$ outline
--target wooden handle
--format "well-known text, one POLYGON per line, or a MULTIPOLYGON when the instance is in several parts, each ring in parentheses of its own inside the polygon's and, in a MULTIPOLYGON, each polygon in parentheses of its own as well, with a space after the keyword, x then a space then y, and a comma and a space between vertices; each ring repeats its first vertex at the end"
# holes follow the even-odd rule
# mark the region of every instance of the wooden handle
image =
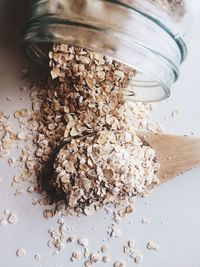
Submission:
POLYGON ((157 161, 159 162, 161 166, 160 170, 158 174, 161 183, 169 180, 175 177, 200 165, 200 138, 196 138, 185 136, 162 135, 158 134, 149 134, 143 133, 139 134, 140 138, 145 142, 149 144, 156 152, 157 161))

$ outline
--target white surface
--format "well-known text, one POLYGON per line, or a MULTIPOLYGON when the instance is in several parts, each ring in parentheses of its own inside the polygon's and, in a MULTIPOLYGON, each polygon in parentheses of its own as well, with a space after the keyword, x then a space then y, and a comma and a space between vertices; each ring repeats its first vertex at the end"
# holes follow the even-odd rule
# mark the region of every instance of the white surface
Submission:
MULTIPOLYGON (((200 167, 167 183, 156 189, 152 195, 144 199, 137 199, 136 206, 137 211, 119 224, 124 234, 122 239, 113 239, 110 243, 110 249, 111 263, 104 266, 111 266, 116 259, 121 258, 128 259, 122 252, 122 244, 131 239, 135 240, 136 246, 143 255, 143 263, 139 266, 148 267, 200 267, 199 253, 200 249, 200 214, 199 210, 200 196, 200 167), (158 252, 147 251, 146 245, 151 239, 161 246, 158 252), (152 223, 147 225, 141 223, 141 218, 147 218, 152 223)), ((53 251, 47 247, 48 235, 48 228, 56 226, 56 218, 46 221, 42 215, 43 208, 38 206, 31 206, 33 195, 25 194, 16 198, 13 194, 15 189, 10 186, 11 177, 17 172, 14 168, 9 168, 5 160, 0 159, 0 177, 4 178, 0 185, 0 219, 5 208, 11 209, 19 213, 19 221, 16 225, 0 226, 0 267, 61 267, 84 266, 80 263, 73 263, 69 262, 70 254, 78 245, 69 245, 58 255, 52 255, 53 251), (27 250, 27 256, 20 258, 16 258, 16 250, 21 247, 27 250), (42 256, 42 261, 36 261, 33 256, 38 253, 42 256)), ((182 75, 179 81, 174 87, 170 100, 159 105, 153 116, 161 122, 169 133, 178 134, 189 134, 194 130, 200 137, 200 84, 199 80, 200 74, 199 70, 200 54, 200 39, 199 24, 194 34, 196 36, 191 43, 188 59, 182 68, 182 75), (177 109, 181 113, 175 118, 171 118, 171 112, 177 109), (163 120, 163 116, 167 116, 167 120, 163 120)), ((19 107, 29 106, 28 93, 23 93, 23 100, 18 99, 22 96, 19 92, 19 88, 26 83, 20 79, 20 68, 25 65, 19 46, 19 30, 23 22, 24 15, 19 15, 20 10, 26 5, 25 1, 0 0, 0 110, 11 113, 19 107), (11 103, 6 101, 7 95, 13 99, 11 103)), ((102 244, 102 240, 106 235, 107 226, 113 221, 104 219, 105 215, 103 210, 91 217, 71 218, 66 218, 67 223, 74 228, 69 232, 78 237, 88 237, 89 241, 89 248, 95 251, 102 244)), ((132 260, 126 263, 128 267, 137 266, 132 260)), ((94 265, 101 267, 103 263, 94 265)))

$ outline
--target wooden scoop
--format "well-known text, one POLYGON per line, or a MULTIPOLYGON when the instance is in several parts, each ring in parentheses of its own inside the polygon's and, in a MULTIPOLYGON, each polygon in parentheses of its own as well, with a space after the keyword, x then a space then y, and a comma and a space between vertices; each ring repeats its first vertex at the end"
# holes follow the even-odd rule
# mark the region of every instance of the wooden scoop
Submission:
MULTIPOLYGON (((200 165, 200 138, 196 138, 185 136, 180 136, 159 134, 151 133, 137 132, 137 134, 144 143, 150 145, 156 152, 156 160, 160 165, 160 169, 158 175, 161 184, 163 183, 200 165)), ((59 146, 57 147, 44 168, 43 179, 44 187, 54 172, 53 164, 57 155, 64 145, 66 145, 72 138, 72 136, 63 140, 59 146)), ((77 136, 73 138, 83 139, 89 136, 95 135, 97 133, 91 133, 84 136, 77 136)))
POLYGON ((143 141, 143 142, 149 144, 154 150, 155 148, 156 154, 157 162, 160 163, 160 170, 158 174, 161 183, 165 182, 196 167, 200 164, 200 138, 196 138, 185 136, 166 135, 146 133, 140 133, 139 136, 143 141))

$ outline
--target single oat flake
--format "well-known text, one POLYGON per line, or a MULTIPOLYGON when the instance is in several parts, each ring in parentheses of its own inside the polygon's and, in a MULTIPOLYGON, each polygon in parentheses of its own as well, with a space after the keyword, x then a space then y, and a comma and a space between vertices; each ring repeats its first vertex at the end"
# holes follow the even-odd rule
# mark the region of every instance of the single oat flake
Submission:
POLYGON ((73 253, 72 251, 71 260, 72 261, 74 262, 75 261, 80 261, 81 257, 81 252, 79 251, 75 251, 73 253))
POLYGON ((84 247, 87 247, 88 245, 88 239, 84 238, 79 238, 77 241, 78 244, 84 247))
POLYGON ((104 244, 101 248, 101 252, 104 253, 106 253, 109 249, 109 245, 108 244, 104 244))
POLYGON ((20 248, 16 251, 16 255, 19 257, 27 256, 26 255, 26 250, 22 248, 20 248))
POLYGON ((108 256, 103 256, 102 258, 102 262, 105 263, 110 263, 110 257, 108 256))
POLYGON ((157 251, 159 248, 159 246, 153 241, 149 241, 147 244, 147 249, 152 250, 153 250, 157 251))
POLYGON ((37 261, 41 260, 41 256, 38 254, 37 253, 34 257, 36 261, 37 259, 37 261))
POLYGON ((11 213, 8 215, 8 219, 7 219, 9 224, 16 224, 18 222, 18 218, 16 214, 15 213, 11 213))
POLYGON ((126 267, 126 265, 124 261, 119 260, 115 262, 113 266, 114 267, 126 267))

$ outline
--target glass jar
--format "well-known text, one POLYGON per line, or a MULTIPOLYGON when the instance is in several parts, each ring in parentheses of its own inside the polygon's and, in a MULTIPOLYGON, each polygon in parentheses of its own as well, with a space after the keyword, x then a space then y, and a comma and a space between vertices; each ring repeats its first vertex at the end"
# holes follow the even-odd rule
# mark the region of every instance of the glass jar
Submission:
POLYGON ((197 16, 200 6, 200 0, 93 0, 31 0, 31 16, 24 30, 23 39, 23 45, 26 55, 33 61, 37 63, 43 64, 48 61, 48 53, 51 48, 53 43, 65 43, 81 47, 101 53, 134 68, 137 74, 126 93, 127 97, 139 101, 160 101, 170 96, 170 89, 179 76, 179 67, 186 57, 187 51, 187 34, 190 30, 195 18, 197 16))

